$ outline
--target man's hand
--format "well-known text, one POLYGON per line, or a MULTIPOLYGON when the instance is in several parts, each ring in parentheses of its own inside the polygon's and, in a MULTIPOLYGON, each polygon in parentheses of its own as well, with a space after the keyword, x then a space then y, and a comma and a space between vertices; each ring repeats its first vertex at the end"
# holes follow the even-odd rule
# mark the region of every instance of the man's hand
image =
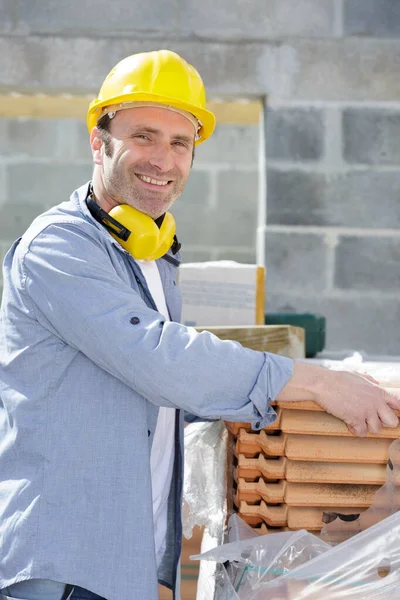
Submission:
POLYGON ((368 433, 378 434, 383 427, 397 427, 399 420, 394 411, 400 409, 400 400, 380 386, 370 377, 356 373, 340 371, 332 371, 319 366, 301 363, 295 363, 294 375, 276 399, 283 401, 313 400, 326 411, 344 421, 352 433, 359 436, 364 436, 368 433))
POLYGON ((383 388, 362 376, 355 373, 332 371, 332 380, 321 393, 321 397, 315 401, 328 412, 344 421, 352 433, 359 436, 364 436, 368 433, 378 434, 383 427, 397 427, 399 420, 393 410, 400 410, 400 403, 399 399, 391 395, 383 388))

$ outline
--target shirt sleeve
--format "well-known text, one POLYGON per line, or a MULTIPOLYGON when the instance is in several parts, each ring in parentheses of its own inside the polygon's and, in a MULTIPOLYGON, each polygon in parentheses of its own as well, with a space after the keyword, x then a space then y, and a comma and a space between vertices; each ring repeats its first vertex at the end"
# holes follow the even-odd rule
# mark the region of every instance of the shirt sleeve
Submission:
POLYGON ((179 408, 206 419, 219 419, 250 422, 258 430, 274 421, 277 415, 270 404, 293 375, 293 360, 272 354, 250 350, 233 341, 223 341, 207 331, 199 332, 178 323, 165 321, 161 314, 147 306, 138 293, 119 276, 112 262, 123 257, 111 256, 106 247, 80 226, 72 224, 52 224, 34 238, 22 259, 24 289, 38 321, 69 345, 86 356, 101 368, 156 405, 179 408))

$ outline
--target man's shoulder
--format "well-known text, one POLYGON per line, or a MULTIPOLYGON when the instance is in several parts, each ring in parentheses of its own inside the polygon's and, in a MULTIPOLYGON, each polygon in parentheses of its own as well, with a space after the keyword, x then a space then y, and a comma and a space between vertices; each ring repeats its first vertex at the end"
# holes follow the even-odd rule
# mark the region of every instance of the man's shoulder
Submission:
POLYGON ((52 207, 48 210, 38 216, 34 220, 22 236, 19 245, 20 251, 24 254, 29 250, 33 242, 51 228, 57 227, 58 231, 62 234, 68 235, 69 230, 78 228, 87 235, 98 238, 101 234, 97 225, 90 215, 89 211, 84 211, 81 195, 83 188, 80 188, 71 195, 70 199, 52 207))

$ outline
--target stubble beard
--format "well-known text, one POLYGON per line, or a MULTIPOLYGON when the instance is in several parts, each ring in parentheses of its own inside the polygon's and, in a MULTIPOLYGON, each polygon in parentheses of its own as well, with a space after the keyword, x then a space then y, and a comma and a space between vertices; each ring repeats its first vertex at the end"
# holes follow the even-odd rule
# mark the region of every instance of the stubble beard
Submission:
MULTIPOLYGON (((115 172, 110 176, 109 181, 110 187, 113 191, 111 195, 116 204, 127 204, 148 215, 154 219, 158 218, 168 210, 184 191, 187 179, 184 179, 180 173, 170 174, 171 179, 173 176, 173 182, 169 184, 170 188, 169 193, 160 192, 142 189, 135 173, 144 171, 147 174, 145 169, 136 166, 129 169, 128 173, 123 174, 115 172)), ((160 178, 159 174, 153 177, 160 178)))

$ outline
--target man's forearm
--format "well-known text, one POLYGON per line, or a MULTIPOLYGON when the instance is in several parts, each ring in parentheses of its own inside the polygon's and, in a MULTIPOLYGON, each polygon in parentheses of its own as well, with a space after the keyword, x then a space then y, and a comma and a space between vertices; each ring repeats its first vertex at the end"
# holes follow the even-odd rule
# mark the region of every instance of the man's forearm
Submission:
POLYGON ((308 363, 294 362, 294 369, 292 377, 279 394, 276 399, 280 401, 313 401, 317 402, 322 392, 321 380, 323 379, 327 385, 331 373, 328 369, 308 363))

